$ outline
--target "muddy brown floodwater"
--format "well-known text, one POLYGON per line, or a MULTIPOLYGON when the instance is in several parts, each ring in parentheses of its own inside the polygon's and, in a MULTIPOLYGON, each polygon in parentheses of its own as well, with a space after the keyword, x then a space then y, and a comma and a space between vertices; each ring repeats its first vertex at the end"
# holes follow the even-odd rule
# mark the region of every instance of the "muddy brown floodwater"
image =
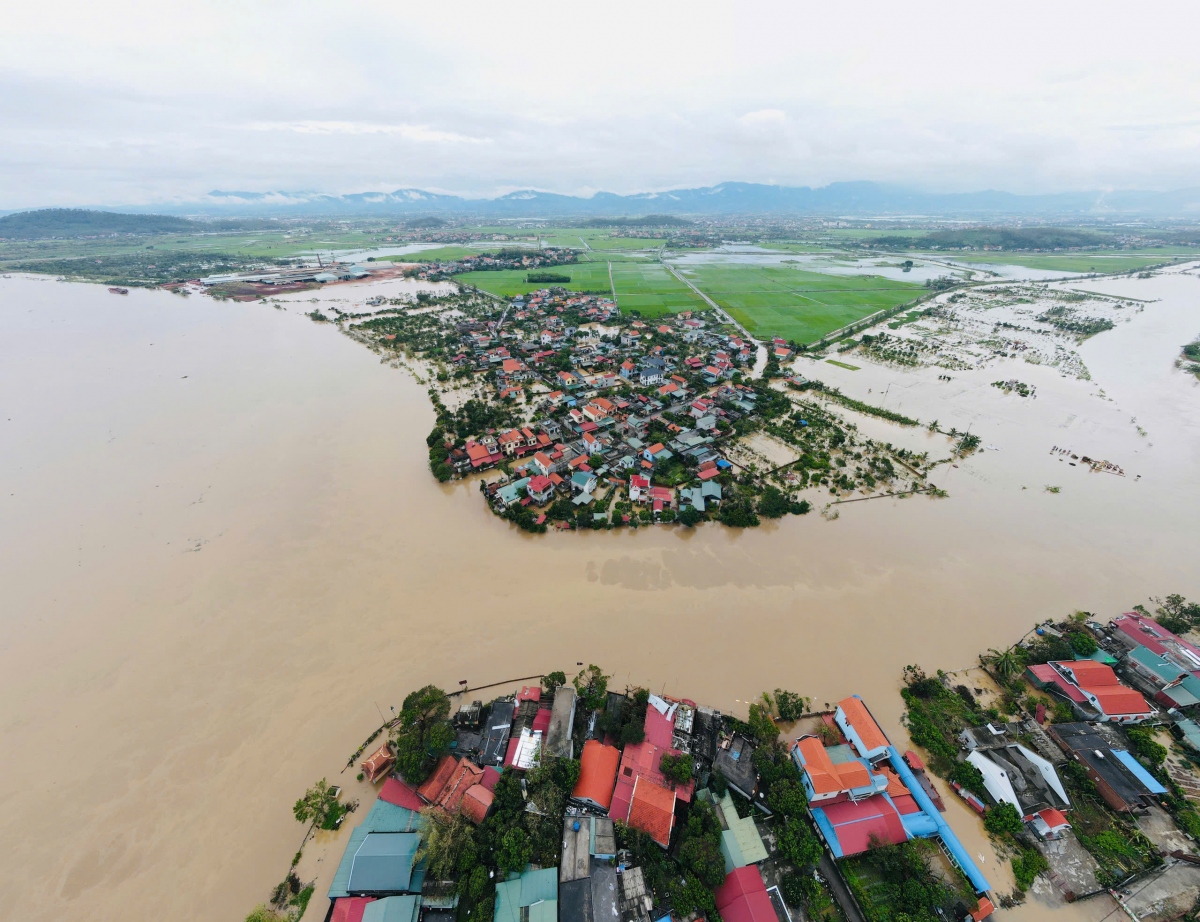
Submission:
MULTIPOLYGON (((943 401, 942 421, 963 412, 994 450, 946 471, 950 499, 875 500, 846 506, 834 523, 814 514, 739 533, 719 527, 527 537, 488 513, 471 484, 440 486, 427 474, 424 439, 433 417, 422 387, 331 328, 290 310, 135 290, 119 298, 99 287, 17 277, 0 280, 0 853, 7 916, 24 920, 239 920, 284 873, 302 835, 290 805, 315 778, 333 777, 387 709, 424 682, 477 684, 595 661, 624 681, 644 683, 740 714, 758 691, 786 686, 822 702, 858 692, 901 743, 899 677, 905 663, 954 669, 1019 636, 1035 621, 1083 607, 1107 618, 1150 594, 1200 594, 1195 525, 1200 495, 1200 388, 1169 365, 1200 328, 1200 279, 1178 276, 1117 284, 1158 303, 1084 347, 1090 370, 1116 404, 1095 397, 1095 384, 1062 380, 1056 397, 1044 381, 1024 423, 1013 402, 973 411, 970 388, 941 391, 914 372, 911 403, 943 401), (1087 474, 1048 455, 1062 433, 1096 436, 1129 478, 1087 474), (1136 415, 1148 438, 1117 426, 1136 415)), ((955 803, 950 819, 997 885, 1009 886, 976 821, 955 803)), ((983 382, 1003 376, 984 371, 977 390, 988 398, 1008 399, 983 382)), ((310 916, 325 912, 322 882, 310 916)), ((1032 904, 1011 918, 1046 915, 1032 904)))

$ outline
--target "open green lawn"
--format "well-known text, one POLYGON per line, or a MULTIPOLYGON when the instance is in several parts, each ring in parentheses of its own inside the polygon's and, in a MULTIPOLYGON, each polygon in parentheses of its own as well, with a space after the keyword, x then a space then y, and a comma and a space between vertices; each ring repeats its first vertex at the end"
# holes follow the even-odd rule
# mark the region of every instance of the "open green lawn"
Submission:
POLYGON ((1077 273, 1112 273, 1137 270, 1146 266, 1168 262, 1179 257, 1164 253, 1155 255, 1129 255, 1109 253, 1032 254, 998 252, 941 253, 932 252, 924 255, 944 261, 968 264, 1017 266, 1026 268, 1077 273))
POLYGON ((802 343, 810 343, 830 332, 875 312, 911 301, 925 290, 920 286, 872 276, 835 276, 783 266, 766 266, 718 263, 691 267, 683 272, 699 289, 727 310, 754 335, 762 337, 779 336, 802 343))

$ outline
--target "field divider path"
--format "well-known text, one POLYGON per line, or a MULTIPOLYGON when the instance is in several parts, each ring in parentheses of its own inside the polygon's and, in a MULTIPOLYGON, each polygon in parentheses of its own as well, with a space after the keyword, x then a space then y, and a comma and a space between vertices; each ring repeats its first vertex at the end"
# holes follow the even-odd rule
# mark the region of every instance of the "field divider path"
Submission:
POLYGON ((618 303, 618 309, 619 307, 619 303, 615 289, 615 283, 613 277, 612 263, 610 259, 607 264, 610 283, 610 287, 613 296, 613 300, 618 303))
POLYGON ((728 322, 737 328, 746 339, 755 345, 757 354, 754 370, 752 377, 757 378, 761 376, 762 370, 766 363, 766 347, 763 342, 752 335, 741 323, 736 320, 722 307, 679 272, 669 263, 663 261, 662 265, 681 282, 687 286, 728 322))

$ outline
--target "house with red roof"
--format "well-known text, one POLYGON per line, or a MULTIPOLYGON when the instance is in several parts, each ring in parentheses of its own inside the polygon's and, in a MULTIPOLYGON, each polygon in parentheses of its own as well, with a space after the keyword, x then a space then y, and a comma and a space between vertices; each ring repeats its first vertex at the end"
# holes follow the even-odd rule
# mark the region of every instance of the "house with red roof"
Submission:
POLYGON ((777 916, 760 872, 755 865, 734 869, 714 892, 717 910, 724 922, 777 922, 777 916))
POLYGON ((460 811, 477 824, 485 818, 493 802, 494 795, 485 783, 485 771, 467 759, 460 760, 451 755, 444 755, 431 775, 417 790, 418 796, 427 803, 449 813, 460 811))
POLYGON ((554 491, 554 484, 547 475, 539 475, 530 479, 526 486, 528 496, 536 503, 540 505, 546 503, 553 497, 554 491))
POLYGON ((1055 693, 1066 699, 1084 719, 1098 720, 1128 725, 1141 723, 1155 716, 1157 712, 1140 693, 1124 685, 1109 665, 1086 659, 1075 661, 1060 661, 1030 666, 1025 672, 1036 687, 1055 693))

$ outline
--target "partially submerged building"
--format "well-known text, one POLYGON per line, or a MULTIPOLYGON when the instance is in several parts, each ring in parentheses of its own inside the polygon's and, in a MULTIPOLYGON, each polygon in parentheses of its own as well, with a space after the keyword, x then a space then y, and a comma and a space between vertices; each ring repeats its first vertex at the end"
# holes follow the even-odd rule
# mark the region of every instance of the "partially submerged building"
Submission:
POLYGON ((1098 720, 1126 725, 1142 723, 1158 714, 1140 693, 1123 684, 1110 666, 1088 659, 1072 661, 1056 661, 1027 667, 1026 674, 1031 683, 1036 687, 1056 695, 1069 702, 1079 716, 1086 720, 1098 720))
POLYGON ((1047 809, 1062 810, 1070 807, 1069 798, 1053 764, 1010 736, 1007 726, 988 724, 983 727, 966 730, 960 734, 960 741, 969 750, 966 760, 981 772, 987 790, 995 803, 1010 803, 1026 821, 1032 821, 1037 814, 1047 809))
POLYGON ((792 757, 800 769, 811 812, 819 832, 836 859, 860 854, 879 844, 898 844, 913 838, 930 838, 939 841, 948 857, 962 871, 978 895, 986 893, 990 885, 944 819, 912 771, 869 712, 861 698, 853 696, 840 702, 833 718, 845 740, 843 744, 827 747, 813 735, 800 738, 792 747, 792 757))
MULTIPOLYGON (((332 880, 328 893, 336 910, 338 900, 354 897, 397 895, 407 893, 420 893, 425 875, 424 866, 415 861, 420 840, 421 816, 414 810, 378 798, 359 826, 352 830, 341 860, 332 880)), ((347 905, 343 913, 354 907, 347 905)))
POLYGON ((1072 723, 1051 725, 1049 734, 1070 756, 1083 765, 1104 800, 1115 810, 1126 813, 1139 811, 1155 803, 1156 798, 1168 792, 1125 747, 1115 732, 1101 724, 1072 723))

